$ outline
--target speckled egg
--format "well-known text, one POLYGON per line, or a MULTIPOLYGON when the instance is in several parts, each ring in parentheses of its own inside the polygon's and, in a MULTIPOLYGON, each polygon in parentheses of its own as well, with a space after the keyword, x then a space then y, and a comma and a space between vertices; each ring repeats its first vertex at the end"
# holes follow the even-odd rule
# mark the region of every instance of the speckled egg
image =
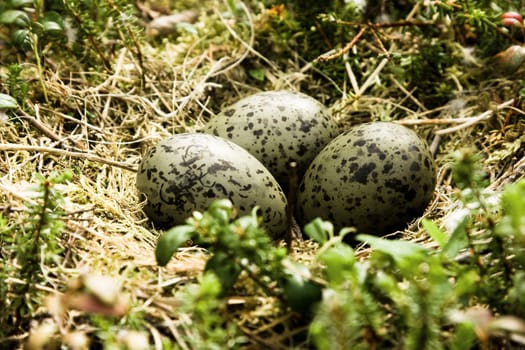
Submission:
POLYGON ((208 122, 203 131, 232 141, 246 149, 266 166, 284 189, 288 189, 289 179, 289 162, 296 162, 296 170, 299 177, 305 172, 308 166, 320 150, 339 133, 339 128, 326 107, 316 100, 302 93, 287 91, 268 91, 251 95, 240 100, 224 110, 208 122))
POLYGON ((302 226, 318 216, 333 223, 337 231, 344 227, 356 227, 359 232, 381 235, 405 228, 410 221, 422 214, 432 197, 436 182, 436 171, 433 158, 427 144, 413 131, 401 125, 388 122, 372 122, 353 127, 340 135, 332 141, 322 150, 309 167, 299 187, 297 198, 297 217, 302 226))
POLYGON ((147 198, 144 211, 153 222, 162 227, 168 227, 184 223, 194 210, 205 211, 213 200, 227 198, 231 200, 241 216, 250 213, 254 206, 259 206, 264 226, 273 237, 279 237, 286 232, 286 197, 277 182, 268 170, 254 157, 248 152, 232 142, 212 135, 197 133, 176 134, 161 141, 147 153, 140 164, 136 180, 137 188, 147 198))

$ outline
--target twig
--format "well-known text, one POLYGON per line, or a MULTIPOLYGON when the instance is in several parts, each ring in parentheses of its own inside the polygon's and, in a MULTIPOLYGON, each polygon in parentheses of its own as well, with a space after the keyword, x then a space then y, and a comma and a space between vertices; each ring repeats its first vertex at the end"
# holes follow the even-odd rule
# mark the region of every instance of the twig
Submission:
POLYGON ((110 160, 93 154, 88 153, 68 151, 64 150, 47 147, 40 146, 36 146, 13 144, 0 144, 0 151, 20 151, 39 152, 71 157, 76 158, 85 159, 91 161, 97 162, 121 168, 130 171, 137 172, 137 167, 127 163, 110 160))
POLYGON ((75 118, 68 115, 55 110, 47 107, 45 106, 39 106, 40 109, 50 112, 52 112, 64 119, 81 125, 89 129, 91 129, 99 133, 103 133, 103 129, 99 127, 92 125, 87 122, 86 121, 75 118))
POLYGON ((362 35, 366 32, 367 28, 368 27, 363 27, 345 47, 338 51, 332 54, 326 54, 319 56, 317 60, 321 62, 323 62, 337 58, 348 52, 357 42, 362 35))
POLYGON ((429 119, 411 119, 397 120, 392 122, 407 126, 420 125, 430 125, 453 124, 462 124, 470 121, 473 117, 467 117, 463 118, 451 118, 429 119))
POLYGON ((468 120, 461 124, 456 126, 436 131, 435 134, 438 135, 442 135, 455 132, 466 128, 488 119, 496 112, 509 107, 514 103, 514 99, 511 99, 499 105, 493 110, 488 110, 475 117, 467 118, 468 120))
POLYGON ((419 107, 424 111, 428 110, 427 109, 418 99, 413 96, 413 93, 408 91, 393 75, 389 75, 390 80, 404 93, 405 93, 407 97, 411 100, 419 107))
MULTIPOLYGON (((45 124, 36 118, 31 116, 25 112, 23 111, 22 110, 23 115, 19 115, 19 118, 27 120, 27 121, 39 130, 46 136, 50 138, 50 139, 54 141, 61 142, 61 138, 50 128, 45 124)), ((35 112, 37 115, 39 114, 38 109, 39 109, 38 105, 35 105, 34 108, 35 112)))
MULTIPOLYGON (((19 118, 24 119, 28 121, 35 127, 52 140, 61 143, 65 140, 69 140, 76 147, 83 150, 83 146, 74 139, 66 138, 62 138, 58 135, 48 126, 38 118, 33 117, 26 113, 27 112, 22 111, 23 115, 19 116, 19 118)), ((39 111, 40 108, 38 104, 34 105, 35 114, 39 117, 40 114, 39 111)))
POLYGON ((364 33, 368 30, 370 30, 380 48, 385 54, 389 58, 389 53, 384 46, 377 33, 377 29, 410 26, 432 26, 437 24, 432 21, 423 21, 407 20, 389 23, 372 23, 370 22, 366 23, 352 22, 337 20, 336 24, 361 27, 360 31, 353 38, 345 47, 334 53, 330 53, 324 54, 318 57, 316 61, 323 62, 337 58, 343 55, 353 48, 364 33))
POLYGON ((437 24, 433 21, 427 21, 407 20, 403 20, 395 22, 383 23, 374 23, 370 22, 366 23, 353 22, 338 20, 335 23, 350 26, 361 26, 370 27, 375 29, 382 28, 390 28, 410 26, 424 27, 429 26, 433 26, 437 24))
POLYGON ((377 78, 377 77, 381 71, 388 62, 388 58, 383 58, 383 59, 372 73, 366 80, 357 93, 358 96, 362 95, 373 83, 377 78))
POLYGON ((350 82, 355 93, 357 94, 360 89, 359 85, 358 85, 356 77, 351 67, 350 63, 346 60, 345 61, 345 67, 350 80, 350 82))
POLYGON ((244 46, 246 50, 239 59, 235 60, 235 62, 215 72, 212 76, 216 76, 222 74, 236 66, 240 64, 246 57, 248 53, 252 53, 266 63, 270 67, 274 70, 278 70, 276 66, 272 62, 257 51, 253 48, 255 39, 255 33, 253 19, 251 14, 249 10, 246 5, 242 2, 240 2, 242 8, 246 15, 248 19, 250 30, 250 37, 248 43, 243 40, 227 22, 218 10, 215 11, 221 20, 223 24, 233 37, 235 39, 243 46, 244 46))
POLYGON ((390 59, 390 54, 386 48, 385 47, 381 39, 380 39, 376 29, 374 27, 370 27, 371 32, 375 40, 378 44, 381 50, 385 55, 386 57, 390 59))

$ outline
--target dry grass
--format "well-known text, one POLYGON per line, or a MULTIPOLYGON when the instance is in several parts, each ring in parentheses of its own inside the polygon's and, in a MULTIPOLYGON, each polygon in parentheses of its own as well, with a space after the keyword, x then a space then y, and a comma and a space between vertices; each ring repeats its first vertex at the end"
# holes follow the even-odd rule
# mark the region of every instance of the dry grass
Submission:
MULTIPOLYGON (((143 153, 155 143, 173 133, 198 130, 220 107, 258 90, 252 85, 242 64, 248 57, 266 64, 266 89, 299 89, 303 83, 315 88, 319 84, 318 97, 325 94, 311 64, 291 64, 283 71, 254 49, 256 18, 246 9, 245 17, 250 25, 248 32, 236 32, 232 23, 213 10, 200 17, 203 25, 213 18, 222 29, 220 41, 207 37, 193 41, 191 36, 156 47, 143 43, 144 73, 135 58, 126 48, 117 53, 111 73, 71 71, 57 62, 49 65, 44 75, 50 104, 33 104, 26 109, 35 113, 17 112, 15 120, 0 120, 0 207, 8 219, 15 220, 22 216, 25 204, 31 201, 29 194, 31 181, 35 173, 48 174, 55 170, 74 169, 74 179, 61 190, 66 194, 67 228, 64 237, 65 258, 61 266, 40 266, 46 277, 46 284, 38 287, 48 296, 65 293, 73 281, 89 272, 113 277, 122 283, 121 292, 129 296, 131 312, 144 312, 155 347, 160 349, 160 334, 167 334, 185 348, 186 316, 173 311, 184 301, 165 295, 164 291, 187 283, 202 271, 207 255, 203 249, 192 247, 182 249, 166 268, 158 269, 154 257, 154 249, 159 232, 152 227, 141 210, 141 204, 135 189, 135 172, 143 153), (147 78, 143 85, 140 77, 143 72, 147 78)), ((372 69, 369 79, 347 88, 340 87, 340 97, 332 107, 334 117, 344 124, 395 117, 395 121, 414 128, 435 147, 439 178, 436 194, 425 215, 441 224, 454 207, 453 193, 447 156, 453 151, 468 145, 477 145, 486 156, 484 165, 490 176, 492 190, 498 191, 505 184, 524 177, 525 167, 523 146, 525 127, 523 106, 517 98, 515 82, 503 80, 490 81, 478 91, 466 92, 453 103, 429 110, 398 82, 396 92, 381 90, 377 76, 372 69)), ((293 315, 277 311, 272 301, 258 296, 244 295, 230 299, 229 305, 242 330, 248 335, 254 348, 284 349, 294 334, 305 329, 294 325, 293 315)), ((63 333, 74 329, 89 331, 83 312, 71 312, 59 321, 63 333)), ((432 244, 416 221, 400 234, 407 239, 432 244)), ((304 260, 311 258, 317 247, 306 240, 295 247, 295 257, 304 260)), ((38 323, 56 315, 45 302, 36 313, 38 323)), ((357 249, 361 257, 365 257, 369 251, 362 247, 357 249)), ((18 335, 19 339, 26 339, 28 333, 18 335)))

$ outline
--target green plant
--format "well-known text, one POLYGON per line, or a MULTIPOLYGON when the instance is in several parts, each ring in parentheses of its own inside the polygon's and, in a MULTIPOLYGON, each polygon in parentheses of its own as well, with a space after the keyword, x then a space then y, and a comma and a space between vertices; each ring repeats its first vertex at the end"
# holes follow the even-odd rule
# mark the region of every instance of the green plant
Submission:
POLYGON ((257 207, 249 215, 237 218, 233 204, 228 200, 218 200, 213 202, 205 212, 195 212, 185 225, 176 226, 162 234, 157 242, 156 257, 160 266, 166 265, 179 247, 189 240, 207 248, 210 254, 206 264, 204 273, 197 286, 190 286, 184 291, 182 299, 189 301, 184 311, 190 313, 192 321, 190 334, 192 346, 201 349, 236 348, 245 341, 228 316, 224 297, 232 294, 238 288, 248 289, 253 293, 279 300, 284 308, 290 308, 307 317, 321 297, 321 286, 312 279, 312 275, 307 266, 291 261, 283 247, 275 247, 270 238, 261 227, 257 207))
POLYGON ((117 52, 119 48, 124 47, 136 55, 142 74, 144 69, 142 53, 139 43, 143 31, 139 25, 135 7, 125 0, 100 1, 67 1, 57 0, 44 4, 43 0, 12 0, 0 7, 0 24, 6 25, 11 39, 11 45, 21 52, 31 51, 34 55, 42 91, 46 102, 48 102, 47 90, 44 84, 44 58, 52 53, 63 52, 74 53, 77 59, 81 59, 90 67, 96 67, 101 64, 110 71, 112 57, 110 52, 117 52))
MULTIPOLYGON (((332 223, 316 219, 304 227, 305 233, 320 244, 314 264, 308 266, 291 262, 284 249, 273 247, 263 230, 259 228, 256 208, 250 216, 235 219, 232 204, 228 200, 214 202, 206 212, 194 214, 185 225, 175 227, 160 236, 156 251, 158 264, 165 265, 180 246, 190 239, 207 247, 212 255, 206 265, 205 274, 210 274, 209 289, 215 280, 215 293, 207 294, 210 298, 219 298, 238 286, 239 277, 243 271, 268 295, 278 297, 294 310, 311 310, 313 318, 309 327, 313 343, 320 349, 361 349, 401 347, 405 349, 468 349, 477 346, 502 346, 510 343, 508 338, 500 338, 499 334, 520 334, 525 331, 525 299, 523 295, 525 276, 522 271, 525 258, 525 180, 506 186, 499 199, 486 189, 487 179, 481 167, 478 153, 466 150, 455 153, 451 164, 452 176, 458 189, 457 194, 460 215, 449 234, 427 218, 422 220, 422 225, 439 248, 431 249, 421 244, 402 240, 390 240, 368 235, 357 235, 356 240, 368 244, 373 250, 366 260, 357 258, 353 248, 343 242, 345 236, 354 232, 347 228, 335 235, 332 223), (314 266, 322 266, 321 274, 313 275, 314 266), (478 324, 481 315, 488 320, 486 324, 478 324), (471 305, 488 305, 482 311, 471 305), (311 309, 321 299, 320 305, 311 309)), ((208 300, 206 305, 221 305, 208 300)), ((218 320, 211 320, 207 327, 218 320)))
MULTIPOLYGON (((398 240, 391 240, 365 235, 358 235, 357 240, 368 243, 374 250, 368 260, 358 261, 352 248, 338 239, 321 240, 322 246, 317 256, 325 267, 325 276, 327 283, 323 300, 315 317, 310 326, 310 332, 314 342, 319 349, 329 347, 333 349, 357 349, 386 348, 398 346, 407 349, 439 349, 444 340, 439 328, 450 305, 454 305, 452 296, 453 289, 448 279, 448 271, 443 267, 441 256, 432 254, 427 248, 415 243, 398 240)), ((331 225, 318 219, 305 228, 306 233, 313 237, 320 237, 319 230, 327 231, 326 237, 334 237, 331 225)))
POLYGON ((325 267, 326 290, 317 314, 310 326, 312 337, 319 349, 329 346, 334 349, 357 348, 383 348, 399 346, 406 349, 437 349, 441 348, 468 349, 479 344, 483 347, 508 345, 510 340, 497 338, 502 331, 512 334, 520 334, 525 331, 525 324, 520 318, 524 318, 523 277, 525 218, 525 181, 507 186, 501 196, 501 201, 494 201, 495 194, 486 190, 486 177, 480 166, 479 155, 467 149, 457 153, 452 164, 453 177, 457 185, 461 216, 450 235, 429 220, 423 219, 423 226, 439 246, 439 250, 432 250, 420 244, 398 240, 391 240, 365 235, 358 235, 356 240, 369 244, 373 250, 368 260, 358 261, 352 248, 335 239, 330 224, 318 220, 305 227, 305 232, 322 244, 318 257, 325 267), (471 305, 488 305, 484 311, 473 309, 471 305), (479 323, 482 316, 488 321, 484 324, 479 323))
POLYGON ((179 293, 180 299, 185 301, 179 312, 191 315, 191 321, 187 322, 182 322, 186 336, 184 340, 192 349, 236 349, 246 342, 240 331, 228 316, 226 306, 221 297, 223 295, 219 278, 215 273, 208 271, 199 277, 198 284, 192 284, 183 289, 179 293))
POLYGON ((63 199, 63 194, 59 186, 71 179, 72 175, 68 170, 60 173, 53 174, 47 178, 40 175, 35 175, 35 183, 32 189, 33 194, 30 202, 26 203, 26 211, 19 222, 9 223, 6 218, 0 218, 0 276, 2 280, 0 284, 0 307, 3 311, 0 315, 0 336, 4 337, 18 331, 22 327, 26 327, 36 309, 41 302, 38 291, 37 285, 46 281, 40 266, 59 265, 62 257, 61 237, 64 227, 64 211, 61 206, 63 199))
POLYGON ((214 273, 220 283, 222 295, 229 294, 243 272, 254 284, 256 289, 265 295, 283 299, 291 308, 299 312, 308 313, 312 305, 320 299, 320 286, 312 280, 309 271, 305 266, 291 261, 287 258, 286 249, 282 247, 274 247, 271 239, 260 225, 260 219, 258 215, 258 208, 254 208, 251 215, 236 218, 233 204, 228 200, 218 200, 213 202, 204 213, 194 212, 193 216, 187 220, 187 224, 176 226, 161 235, 157 244, 156 257, 158 264, 162 266, 166 265, 178 248, 190 239, 208 249, 211 255, 206 264, 205 270, 214 273))
POLYGON ((29 89, 28 82, 21 78, 22 68, 19 64, 13 63, 7 67, 8 71, 7 82, 8 86, 7 87, 11 96, 15 99, 18 104, 23 109, 26 105, 26 100, 29 89))
POLYGON ((0 93, 0 109, 13 109, 18 107, 18 105, 16 99, 9 95, 0 93))
POLYGON ((107 70, 111 70, 112 53, 118 52, 123 46, 136 55, 142 74, 144 74, 143 59, 139 42, 142 38, 142 28, 139 24, 136 7, 127 0, 112 0, 108 1, 94 0, 92 1, 65 1, 63 5, 64 14, 71 18, 72 24, 75 29, 75 39, 72 46, 77 57, 91 67, 97 67, 97 64, 102 64, 107 70))
POLYGON ((45 53, 45 48, 48 43, 55 41, 59 41, 65 38, 63 17, 57 12, 44 10, 44 1, 34 0, 10 1, 10 7, 0 14, 0 24, 8 25, 12 28, 11 35, 12 44, 22 50, 31 50, 34 55, 37 67, 38 77, 46 103, 49 102, 46 87, 44 80, 43 57, 45 53))

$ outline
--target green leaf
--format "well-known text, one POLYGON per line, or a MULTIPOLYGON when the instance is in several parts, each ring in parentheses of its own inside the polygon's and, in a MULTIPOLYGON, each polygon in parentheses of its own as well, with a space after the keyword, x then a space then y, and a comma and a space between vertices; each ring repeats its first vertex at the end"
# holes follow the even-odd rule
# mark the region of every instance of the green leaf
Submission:
POLYGON ((329 238, 333 237, 333 232, 334 228, 332 223, 328 221, 324 221, 320 218, 315 218, 315 219, 306 225, 305 224, 304 230, 305 234, 313 240, 321 244, 323 244, 329 240, 329 238))
POLYGON ((470 295, 478 290, 480 281, 480 277, 478 272, 473 269, 469 269, 461 272, 457 278, 456 283, 455 281, 454 289, 456 296, 460 299, 465 297, 465 300, 468 300, 470 295))
POLYGON ((228 224, 233 216, 234 210, 233 204, 230 200, 226 199, 219 199, 221 200, 216 200, 211 203, 207 211, 215 220, 222 224, 228 224))
POLYGON ((260 68, 255 68, 257 69, 250 69, 248 70, 248 74, 253 78, 259 81, 264 81, 265 77, 264 69, 260 68))
POLYGON ((364 234, 360 234, 355 238, 359 241, 367 243, 374 249, 389 255, 396 263, 399 268, 413 268, 415 263, 419 263, 425 260, 429 253, 428 249, 421 245, 413 242, 398 240, 390 240, 364 234))
POLYGON ((193 226, 187 225, 181 225, 174 227, 162 234, 159 238, 155 252, 156 260, 159 266, 165 266, 169 261, 177 249, 183 244, 190 239, 192 234, 194 230, 193 226))
POLYGON ((232 288, 237 279, 239 275, 241 270, 239 265, 230 256, 225 253, 221 252, 217 252, 208 260, 206 264, 205 271, 210 271, 214 273, 218 278, 220 282, 222 292, 228 292, 232 288))
POLYGON ((319 258, 324 265, 328 279, 330 282, 338 284, 342 283, 346 280, 346 276, 345 272, 349 272, 353 267, 356 261, 353 248, 343 243, 339 243, 322 253, 322 254, 319 258))
POLYGON ((19 49, 26 50, 31 48, 31 40, 30 31, 27 29, 20 29, 15 31, 12 35, 13 42, 19 49))
POLYGON ((34 0, 11 0, 11 6, 14 8, 29 7, 33 7, 34 3, 34 0))
POLYGON ((42 23, 43 27, 43 31, 46 33, 56 34, 58 33, 62 33, 63 31, 63 27, 61 27, 59 23, 52 21, 45 21, 43 22, 42 23))
POLYGON ((291 309, 302 314, 308 314, 312 311, 312 307, 316 305, 322 298, 322 286, 318 283, 310 279, 310 272, 306 266, 298 263, 286 262, 284 264, 285 270, 287 275, 281 283, 281 287, 283 288, 283 293, 291 309))
POLYGON ((443 252, 450 257, 455 257, 460 251, 468 246, 468 238, 466 230, 466 226, 470 218, 467 215, 456 227, 453 232, 448 241, 443 248, 443 252))
POLYGON ((473 324, 468 322, 458 324, 455 328, 455 332, 451 340, 450 349, 453 350, 458 350, 471 349, 476 342, 477 338, 473 324))
POLYGON ((439 228, 436 223, 428 219, 424 218, 423 218, 421 223, 426 231, 433 240, 442 248, 444 247, 447 241, 447 234, 441 230, 439 228))
POLYGON ((206 298, 215 299, 220 296, 221 292, 221 285, 217 275, 209 271, 205 271, 202 275, 199 282, 199 293, 195 296, 201 299, 206 298))
POLYGON ((367 243, 373 248, 381 251, 387 253, 396 259, 397 258, 402 258, 420 255, 428 252, 427 248, 419 244, 412 242, 400 240, 391 240, 365 234, 360 234, 356 237, 359 241, 367 243))
POLYGON ((23 11, 19 10, 7 10, 0 14, 0 23, 5 24, 12 24, 17 25, 23 27, 27 27, 30 25, 31 21, 27 13, 23 11))
POLYGON ((17 108, 18 106, 16 99, 12 97, 9 95, 0 93, 0 109, 10 109, 17 108))
POLYGON ((496 227, 497 234, 521 237, 525 236, 525 180, 521 180, 513 184, 507 185, 502 195, 501 204, 505 214, 496 227))
POLYGON ((44 16, 39 19, 39 21, 42 25, 43 32, 51 34, 59 34, 64 32, 64 25, 62 17, 58 13, 49 11, 51 12, 45 12, 44 16))

